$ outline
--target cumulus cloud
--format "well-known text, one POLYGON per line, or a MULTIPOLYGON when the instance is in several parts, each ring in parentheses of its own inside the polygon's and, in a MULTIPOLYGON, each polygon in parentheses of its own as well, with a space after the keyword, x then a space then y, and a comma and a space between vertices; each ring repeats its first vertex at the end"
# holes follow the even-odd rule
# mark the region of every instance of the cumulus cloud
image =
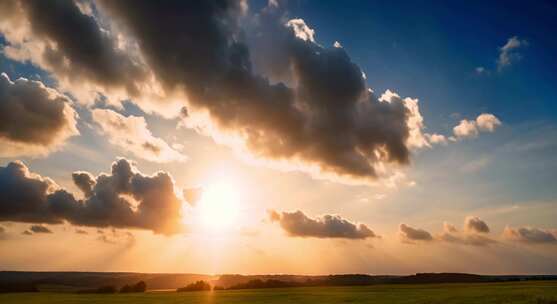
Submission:
POLYGON ((469 232, 476 233, 487 233, 491 232, 486 222, 475 216, 469 216, 465 218, 464 229, 469 232))
POLYGON ((510 66, 512 63, 521 58, 521 55, 518 50, 527 46, 528 46, 528 41, 520 39, 515 35, 507 40, 506 44, 499 49, 499 56, 497 60, 497 68, 499 72, 504 68, 510 66))
POLYGON ((476 137, 478 134, 478 130, 475 121, 469 120, 461 120, 459 124, 453 128, 453 132, 456 137, 459 138, 476 137))
POLYGON ((427 231, 422 229, 416 228, 411 227, 405 224, 400 224, 398 233, 400 238, 402 242, 406 242, 411 243, 415 241, 432 241, 433 239, 432 235, 427 231))
POLYGON ((120 147, 136 156, 146 160, 156 162, 185 161, 187 157, 171 147, 162 139, 154 136, 148 128, 145 118, 131 115, 127 117, 109 109, 93 109, 92 116, 101 133, 107 136, 110 142, 115 145, 120 147))
POLYGON ((489 227, 484 221, 477 217, 471 216, 465 218, 464 225, 464 229, 461 233, 454 225, 444 222, 443 227, 443 232, 436 237, 436 239, 446 242, 464 245, 485 246, 496 243, 498 242, 486 236, 489 231, 489 227))
MULTIPOLYGON (((52 73, 63 89, 82 99, 93 101, 100 96, 112 103, 129 99, 146 111, 158 113, 168 117, 184 116, 182 125, 212 137, 219 143, 233 147, 252 160, 279 168, 305 171, 317 177, 353 183, 367 184, 382 178, 390 178, 402 166, 410 164, 411 150, 437 144, 445 144, 448 140, 443 134, 422 134, 425 126, 417 98, 402 97, 389 90, 377 97, 366 84, 365 74, 338 43, 328 48, 317 43, 316 31, 301 18, 291 19, 280 5, 273 1, 259 12, 249 12, 245 1, 198 1, 174 2, 130 1, 96 1, 87 6, 64 0, 51 5, 36 1, 10 1, 2 3, 0 29, 8 43, 4 51, 11 59, 31 62, 52 73)), ((125 141, 112 139, 138 155, 149 155, 151 160, 157 152, 166 151, 172 159, 179 159, 182 154, 165 143, 135 142, 130 145, 125 141)), ((475 136, 479 130, 493 131, 498 123, 467 121, 468 127, 455 128, 456 138, 475 136)), ((143 125, 136 117, 127 117, 128 124, 143 125)))
POLYGON ((273 222, 278 222, 282 228, 289 236, 296 237, 334 238, 359 239, 374 238, 378 236, 364 224, 355 224, 337 215, 326 215, 316 218, 309 218, 302 211, 290 212, 284 212, 280 213, 271 209, 269 212, 269 219, 273 222))
POLYGON ((438 134, 425 134, 427 141, 431 144, 447 144, 447 139, 444 135, 438 134))
MULTIPOLYGON (((64 91, 69 91, 81 101, 89 104, 102 95, 108 97, 108 101, 118 105, 120 101, 132 98, 146 111, 167 114, 164 110, 175 102, 164 93, 148 71, 133 43, 117 32, 115 27, 103 22, 102 17, 93 15, 92 2, 88 10, 83 10, 84 6, 70 0, 62 0, 48 4, 41 1, 3 1, 0 5, 0 29, 7 42, 3 54, 14 60, 30 62, 53 74, 64 91)), ((169 108, 176 112, 179 107, 177 104, 169 108)))
POLYGON ((70 105, 70 100, 65 96, 54 89, 46 87, 42 82, 20 78, 12 82, 6 73, 1 73, 0 78, 0 147, 0 157, 31 156, 44 155, 59 148, 68 138, 79 133, 76 127, 76 119, 77 115, 70 105))
MULTIPOLYGON (((325 48, 315 41, 315 31, 301 19, 289 19, 287 13, 277 5, 272 4, 259 13, 247 17, 246 4, 241 1, 207 1, 155 3, 150 1, 99 1, 94 3, 95 9, 82 9, 72 1, 66 0, 50 5, 39 2, 14 1, 3 6, 0 28, 8 43, 5 53, 14 60, 28 60, 52 73, 63 87, 79 97, 78 91, 86 91, 115 100, 129 99, 148 111, 163 112, 164 100, 173 105, 178 98, 189 113, 182 125, 193 128, 266 163, 305 171, 317 176, 369 184, 378 177, 389 176, 388 166, 408 165, 412 148, 428 145, 421 132, 423 125, 417 99, 400 97, 389 90, 380 99, 366 87, 364 74, 341 47, 325 48), (273 47, 262 47, 266 43, 273 47)), ((174 107, 176 117, 181 112, 174 107)))
POLYGON ((52 232, 48 227, 41 225, 32 225, 29 229, 31 232, 36 233, 52 233, 52 232))
POLYGON ((127 159, 120 159, 112 164, 111 174, 101 174, 94 178, 90 174, 82 172, 74 173, 73 178, 76 185, 83 192, 84 198, 79 200, 71 193, 61 188, 50 179, 33 173, 21 162, 11 162, 5 167, 0 167, 0 221, 7 221, 58 224, 66 222, 80 226, 127 228, 147 229, 156 233, 171 234, 181 231, 181 202, 176 193, 173 179, 168 173, 158 172, 150 176, 142 174, 127 159))
POLYGON ((492 114, 486 113, 484 113, 479 115, 476 119, 476 124, 479 130, 483 131, 492 132, 494 131, 496 127, 500 126, 501 124, 500 120, 495 116, 492 114))
POLYGON ((511 241, 515 241, 534 244, 552 243, 557 243, 557 234, 554 232, 548 230, 531 227, 525 227, 513 228, 508 226, 504 229, 503 236, 504 238, 511 241))
POLYGON ((501 122, 495 115, 487 113, 482 113, 474 120, 467 120, 465 119, 461 120, 459 124, 453 128, 453 132, 456 139, 472 138, 478 136, 480 131, 485 132, 494 132, 497 127, 501 125, 501 122))

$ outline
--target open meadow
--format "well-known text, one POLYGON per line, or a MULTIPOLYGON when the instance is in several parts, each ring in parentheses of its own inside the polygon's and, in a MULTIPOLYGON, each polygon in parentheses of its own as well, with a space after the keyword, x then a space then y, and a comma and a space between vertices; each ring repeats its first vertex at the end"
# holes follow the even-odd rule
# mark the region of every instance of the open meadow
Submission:
POLYGON ((144 304, 189 303, 220 303, 224 304, 247 303, 390 303, 404 303, 408 304, 421 303, 465 304, 470 303, 523 303, 552 304, 557 303, 557 281, 532 281, 524 282, 461 284, 383 285, 347 287, 317 287, 235 290, 227 290, 207 292, 193 292, 155 291, 142 294, 79 294, 64 292, 49 292, 4 294, 0 295, 0 303, 7 304, 15 303, 22 304, 32 303, 47 304, 54 303, 61 304, 78 303, 76 304, 95 303, 117 304, 124 303, 144 304))

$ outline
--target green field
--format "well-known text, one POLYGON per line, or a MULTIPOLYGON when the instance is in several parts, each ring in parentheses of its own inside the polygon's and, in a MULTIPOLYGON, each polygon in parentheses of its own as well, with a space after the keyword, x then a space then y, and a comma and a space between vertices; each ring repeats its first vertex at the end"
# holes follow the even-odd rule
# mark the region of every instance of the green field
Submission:
POLYGON ((44 292, 36 293, 0 294, 0 303, 6 304, 11 303, 25 304, 30 303, 55 303, 59 304, 80 303, 131 303, 135 304, 194 303, 326 303, 439 303, 447 304, 452 303, 528 303, 551 304, 557 303, 557 281, 540 281, 536 282, 489 283, 477 284, 438 284, 416 285, 384 285, 353 287, 320 287, 244 290, 232 290, 209 292, 150 292, 143 294, 128 294, 98 295, 44 292))

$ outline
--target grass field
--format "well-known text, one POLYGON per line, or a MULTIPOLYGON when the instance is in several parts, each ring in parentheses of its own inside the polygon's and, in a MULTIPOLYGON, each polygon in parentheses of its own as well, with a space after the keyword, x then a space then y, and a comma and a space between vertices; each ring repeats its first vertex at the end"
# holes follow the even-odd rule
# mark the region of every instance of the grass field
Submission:
POLYGON ((6 304, 11 303, 26 304, 35 303, 46 304, 55 303, 59 304, 80 303, 104 303, 108 304, 125 303, 142 304, 191 303, 221 303, 225 304, 240 303, 406 303, 437 303, 441 304, 460 303, 496 303, 500 304, 515 303, 557 304, 557 281, 494 283, 474 284, 439 284, 417 285, 385 285, 354 287, 319 287, 245 290, 232 290, 209 292, 150 292, 143 294, 128 294, 98 295, 46 292, 36 293, 0 294, 0 303, 6 304))

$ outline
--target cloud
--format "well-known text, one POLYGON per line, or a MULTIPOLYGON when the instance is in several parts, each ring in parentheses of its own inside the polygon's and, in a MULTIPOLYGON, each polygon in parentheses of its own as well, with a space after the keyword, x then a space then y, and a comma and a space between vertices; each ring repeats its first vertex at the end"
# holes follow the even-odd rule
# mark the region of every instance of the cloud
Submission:
POLYGON ((144 229, 163 234, 173 234, 181 231, 181 201, 177 196, 172 177, 168 173, 160 171, 150 176, 145 175, 138 171, 131 162, 125 159, 120 159, 112 164, 111 174, 101 174, 94 178, 90 174, 82 172, 74 173, 73 178, 77 186, 84 193, 84 199, 77 200, 73 194, 61 188, 50 179, 33 173, 21 162, 11 162, 5 167, 0 167, 0 221, 58 224, 66 222, 80 226, 128 228, 144 229))
POLYGON ((490 230, 486 222, 485 222, 478 217, 474 216, 467 216, 465 219, 464 227, 465 231, 469 232, 478 233, 488 233, 491 231, 490 230))
MULTIPOLYGON (((11 59, 30 62, 52 73, 63 89, 90 103, 104 97, 112 104, 129 99, 145 111, 171 117, 184 116, 180 126, 191 128, 237 150, 245 158, 277 168, 303 171, 315 177, 350 183, 369 184, 393 176, 401 167, 410 164, 413 149, 447 143, 447 137, 439 134, 422 134, 425 124, 416 98, 402 97, 390 89, 377 96, 366 84, 365 74, 341 46, 324 47, 316 41, 316 31, 301 18, 292 19, 278 3, 272 2, 260 11, 250 13, 244 1, 194 1, 162 3, 149 1, 95 1, 88 8, 68 0, 51 5, 36 2, 15 1, 3 4, 0 28, 8 43, 6 53, 11 59)), ((157 153, 168 152, 170 159, 180 159, 181 153, 166 144, 135 141, 131 145, 120 136, 110 138, 136 155, 154 160, 157 153)), ((122 117, 130 123, 152 136, 139 117, 122 117)), ((463 137, 477 133, 479 126, 474 122, 468 133, 457 132, 463 137)))
POLYGON ((273 210, 269 211, 269 217, 272 222, 278 222, 282 228, 289 236, 296 237, 334 238, 355 239, 359 239, 374 238, 378 236, 364 224, 356 224, 344 219, 337 215, 325 215, 314 219, 307 217, 302 211, 290 212, 285 212, 279 213, 273 210))
POLYGON ((101 233, 97 238, 98 241, 108 244, 112 245, 123 244, 127 247, 131 247, 135 244, 136 240, 135 236, 129 231, 122 232, 112 228, 109 232, 105 233, 101 233))
POLYGON ((407 242, 411 243, 414 241, 432 241, 433 239, 432 235, 427 231, 422 229, 416 228, 411 227, 405 224, 400 224, 399 227, 399 231, 398 233, 400 238, 402 242, 407 242))
POLYGON ((480 75, 488 73, 488 72, 485 67, 479 66, 480 67, 476 67, 475 70, 476 74, 480 75))
POLYGON ((411 149, 428 144, 421 133, 423 122, 416 98, 402 98, 389 90, 379 99, 366 86, 362 71, 351 59, 343 48, 326 48, 315 42, 315 31, 301 19, 290 19, 278 5, 271 5, 258 14, 248 16, 244 1, 213 1, 158 3, 147 1, 99 1, 92 4, 96 9, 81 10, 74 2, 67 0, 51 5, 35 2, 18 1, 5 5, 0 28, 8 42, 6 53, 13 60, 28 60, 52 73, 62 86, 80 99, 94 100, 104 96, 111 102, 129 99, 145 110, 171 116, 168 108, 176 109, 174 101, 181 100, 180 107, 186 106, 188 114, 183 125, 213 137, 217 141, 231 146, 259 161, 284 168, 301 170, 320 177, 368 184, 380 177, 389 176, 389 166, 407 165, 410 161, 411 149), (273 48, 257 47, 266 40, 272 40, 273 48), (265 64, 255 58, 267 58, 265 64), (79 98, 84 94, 91 98, 79 98))
POLYGON ((467 120, 465 119, 461 120, 459 124, 453 128, 453 132, 456 139, 472 138, 478 136, 480 131, 485 132, 494 132, 497 127, 501 125, 501 122, 495 115, 487 113, 482 113, 474 120, 467 120))
POLYGON ((447 139, 444 135, 438 134, 425 134, 425 136, 427 140, 430 144, 440 144, 444 145, 447 144, 447 139))
POLYGON ((286 23, 286 27, 291 28, 294 33, 295 37, 300 39, 304 41, 314 42, 315 44, 314 34, 315 36, 315 31, 308 26, 306 24, 304 20, 302 19, 291 19, 286 23))
POLYGON ((458 231, 456 227, 453 225, 447 222, 444 222, 443 225, 443 229, 444 231, 449 233, 453 233, 458 231))
MULTIPOLYGON (((84 13, 73 0, 62 0, 52 4, 47 4, 40 1, 4 1, 0 7, 0 29, 8 44, 4 47, 4 54, 11 59, 26 62, 31 62, 54 75, 63 91, 69 91, 82 102, 90 104, 100 97, 110 97, 106 100, 117 106, 123 100, 133 98, 145 111, 163 113, 167 105, 172 104, 171 99, 163 93, 149 73, 133 43, 117 32, 117 27, 106 23, 100 16, 91 15, 95 10, 84 13)), ((174 112, 180 108, 174 106, 174 112)))
POLYGON ((479 115, 476 119, 476 124, 479 130, 489 132, 494 132, 495 128, 501 125, 500 121, 497 117, 492 114, 486 113, 484 113, 479 115))
POLYGON ((46 226, 40 225, 32 225, 29 229, 31 232, 36 233, 52 233, 52 231, 48 228, 46 226))
POLYGON ((511 241, 515 241, 534 244, 552 243, 557 243, 557 236, 555 233, 548 230, 530 227, 526 227, 514 228, 508 226, 504 228, 503 236, 504 238, 511 241))
POLYGON ((459 138, 476 137, 478 134, 478 130, 475 121, 469 120, 461 120, 459 124, 453 128, 453 132, 456 137, 459 138))
POLYGON ((44 155, 59 148, 69 137, 79 134, 76 125, 77 115, 70 105, 70 100, 65 96, 54 89, 46 87, 42 82, 28 80, 22 77, 12 82, 6 73, 1 73, 0 78, 0 147, 0 157, 31 156, 44 155))
POLYGON ((516 35, 507 40, 506 44, 499 49, 499 56, 497 60, 497 70, 500 71, 504 68, 509 66, 515 61, 519 60, 522 57, 518 50, 527 46, 528 46, 528 41, 519 39, 516 35))
POLYGON ((465 218, 464 225, 464 231, 460 233, 454 225, 444 222, 443 227, 443 232, 436 237, 437 240, 456 244, 478 246, 485 246, 496 243, 498 242, 484 235, 489 232, 489 228, 486 223, 477 217, 470 216, 465 218))
POLYGON ((171 147, 162 139, 154 136, 147 127, 147 123, 143 117, 135 116, 131 115, 127 117, 109 109, 95 109, 91 111, 93 119, 99 128, 100 132, 108 136, 109 141, 113 144, 131 153, 136 156, 149 161, 161 163, 175 161, 185 161, 187 157, 171 147))
POLYGON ((480 246, 488 246, 486 245, 497 243, 497 241, 487 237, 481 235, 475 234, 459 234, 455 232, 449 233, 451 232, 445 232, 440 235, 436 238, 445 242, 465 245, 480 246))
POLYGON ((80 229, 76 229, 75 232, 77 234, 89 234, 86 230, 80 229))

